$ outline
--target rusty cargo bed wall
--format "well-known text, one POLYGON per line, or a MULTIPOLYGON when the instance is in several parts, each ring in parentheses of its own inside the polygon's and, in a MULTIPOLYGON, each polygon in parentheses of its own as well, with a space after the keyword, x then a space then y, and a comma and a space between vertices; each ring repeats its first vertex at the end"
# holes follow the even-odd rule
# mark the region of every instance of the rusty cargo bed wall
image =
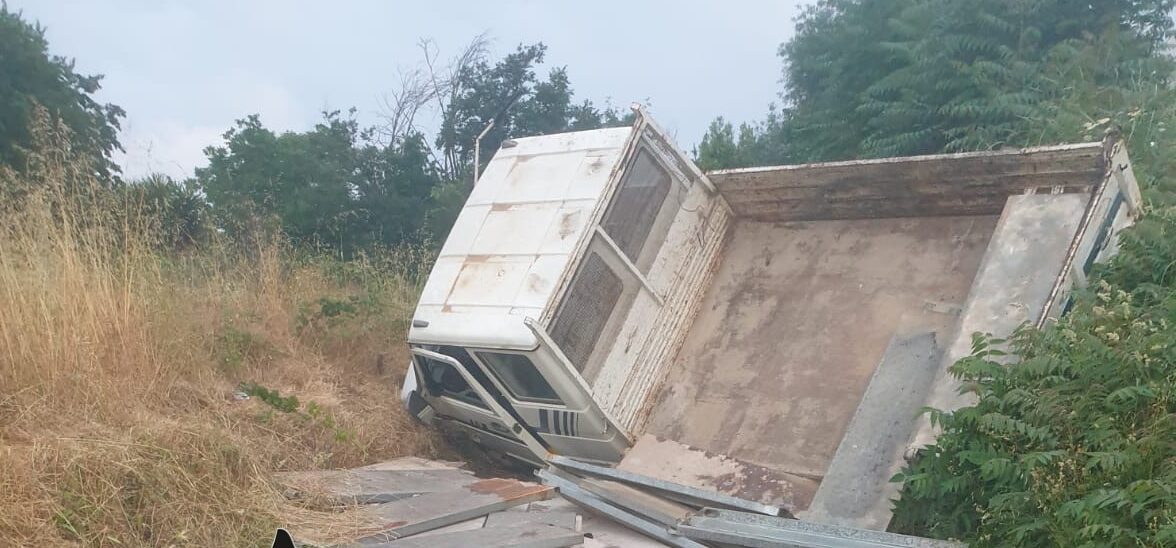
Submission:
MULTIPOLYGON (((1098 225, 1110 226, 1106 241, 1083 248, 1101 257, 1114 251, 1113 232, 1126 225, 1138 210, 1138 191, 1116 142, 1096 143, 1020 150, 720 171, 707 174, 734 215, 711 277, 687 280, 709 284, 672 363, 651 369, 667 371, 656 393, 648 394, 649 420, 632 426, 634 433, 651 434, 757 465, 832 485, 862 500, 847 503, 816 492, 816 505, 853 506, 852 515, 828 519, 870 528, 889 518, 887 481, 918 427, 914 417, 931 396, 955 389, 942 371, 964 352, 973 330, 1006 334, 1022 322, 1035 322, 1046 309, 1055 285, 1082 282, 1069 274, 1077 239, 1093 240, 1098 225), (1112 194, 1127 204, 1119 213, 1108 210, 1112 194)), ((935 402, 947 408, 960 403, 947 397, 935 402)))

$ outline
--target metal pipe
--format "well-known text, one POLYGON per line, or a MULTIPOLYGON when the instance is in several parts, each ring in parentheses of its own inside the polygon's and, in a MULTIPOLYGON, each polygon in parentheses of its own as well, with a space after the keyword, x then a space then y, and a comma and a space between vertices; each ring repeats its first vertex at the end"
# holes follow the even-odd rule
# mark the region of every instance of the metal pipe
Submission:
POLYGON ((481 141, 490 130, 494 127, 496 119, 491 119, 489 122, 477 137, 474 144, 474 153, 473 182, 471 186, 475 186, 479 177, 480 165, 480 145, 481 141))

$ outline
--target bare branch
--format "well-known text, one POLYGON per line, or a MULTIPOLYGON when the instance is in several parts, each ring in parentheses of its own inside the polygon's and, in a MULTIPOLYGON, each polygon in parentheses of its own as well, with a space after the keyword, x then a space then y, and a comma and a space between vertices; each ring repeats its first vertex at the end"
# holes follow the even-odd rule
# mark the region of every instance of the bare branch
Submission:
MULTIPOLYGON (((461 77, 471 68, 486 59, 489 40, 486 32, 474 37, 462 50, 444 66, 439 65, 440 51, 433 39, 422 38, 417 42, 422 55, 421 64, 411 70, 401 71, 399 88, 382 97, 381 114, 384 123, 378 130, 381 138, 389 144, 400 142, 413 132, 420 131, 415 122, 420 114, 429 110, 431 103, 443 124, 449 112, 452 104, 462 92, 461 77)), ((458 165, 457 151, 452 150, 441 150, 440 168, 452 177, 456 174, 458 165)))

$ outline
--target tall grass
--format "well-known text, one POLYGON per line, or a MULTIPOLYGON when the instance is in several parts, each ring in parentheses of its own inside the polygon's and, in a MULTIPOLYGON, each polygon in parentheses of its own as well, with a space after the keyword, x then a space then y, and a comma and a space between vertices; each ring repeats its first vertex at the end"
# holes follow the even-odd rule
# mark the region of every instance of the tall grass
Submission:
POLYGON ((433 455, 437 444, 401 411, 396 394, 408 359, 402 340, 423 267, 398 261, 407 255, 371 258, 347 264, 288 249, 278 237, 245 249, 221 241, 176 256, 152 240, 159 220, 145 217, 120 193, 97 184, 85 160, 70 155, 66 131, 41 113, 34 128, 39 140, 26 173, 0 172, 0 399, 0 545, 201 546, 261 545, 277 525, 309 515, 289 506, 268 483, 272 471, 348 467, 404 455, 433 455), (277 391, 284 405, 257 395, 277 391))

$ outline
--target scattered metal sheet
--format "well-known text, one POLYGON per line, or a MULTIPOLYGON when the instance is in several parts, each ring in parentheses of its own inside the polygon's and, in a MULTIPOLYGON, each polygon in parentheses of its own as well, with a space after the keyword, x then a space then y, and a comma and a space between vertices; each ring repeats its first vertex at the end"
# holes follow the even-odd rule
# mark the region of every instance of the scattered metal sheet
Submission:
MULTIPOLYGON (((485 548, 560 548, 580 545, 584 539, 583 534, 569 528, 541 523, 522 524, 448 533, 423 537, 414 537, 370 545, 372 547, 401 548, 464 548, 474 546, 485 548)), ((526 513, 518 513, 517 515, 529 515, 526 513)))
POLYGON ((365 504, 391 502, 420 494, 460 488, 478 480, 470 472, 453 469, 382 470, 332 470, 277 473, 274 478, 286 488, 288 498, 298 498, 317 495, 327 498, 330 502, 338 504, 365 504))
POLYGON ((531 503, 525 507, 519 506, 507 510, 502 513, 535 512, 573 512, 578 515, 580 524, 579 530, 586 534, 583 543, 584 548, 664 548, 668 545, 622 525, 608 517, 592 512, 582 512, 580 507, 562 497, 556 497, 550 500, 531 503))
POLYGON ((495 478, 475 481, 456 490, 434 492, 392 502, 361 507, 354 511, 382 525, 361 531, 359 541, 368 544, 394 540, 475 518, 528 502, 548 499, 555 493, 551 487, 511 479, 495 478))
POLYGON ((692 514, 693 509, 685 505, 642 491, 619 482, 599 479, 583 478, 577 483, 587 491, 611 503, 668 527, 674 527, 692 514))
POLYGON ((671 546, 682 548, 706 548, 702 544, 676 534, 668 530, 662 525, 648 520, 611 504, 597 496, 583 489, 573 481, 559 475, 548 469, 540 469, 537 474, 545 484, 557 488, 562 496, 576 504, 601 514, 625 526, 671 546))
POLYGON ((911 536, 832 525, 820 524, 785 518, 709 508, 691 518, 677 529, 682 535, 699 541, 716 542, 744 547, 759 548, 879 548, 894 547, 917 548, 963 548, 963 544, 911 536))
POLYGON ((566 528, 575 531, 580 531, 579 514, 573 510, 562 510, 558 511, 504 511, 491 514, 486 518, 485 528, 508 527, 514 527, 526 525, 547 525, 566 528))
POLYGON ((773 516, 779 515, 781 510, 778 506, 760 503, 723 494, 687 486, 623 470, 592 465, 562 456, 556 456, 550 462, 564 469, 637 486, 654 489, 657 493, 682 503, 698 507, 714 507, 729 508, 773 516))

